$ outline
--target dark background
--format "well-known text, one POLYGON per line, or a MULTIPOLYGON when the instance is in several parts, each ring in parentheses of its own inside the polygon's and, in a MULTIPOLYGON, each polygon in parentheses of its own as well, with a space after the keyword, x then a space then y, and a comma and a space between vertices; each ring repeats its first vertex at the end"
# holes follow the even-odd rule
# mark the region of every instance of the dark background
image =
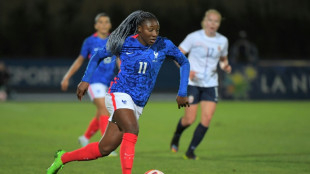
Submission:
POLYGON ((219 32, 226 36, 229 40, 230 46, 238 39, 238 34, 240 30, 246 30, 249 40, 256 44, 259 51, 259 56, 261 60, 281 60, 285 59, 296 60, 309 60, 310 46, 308 42, 310 38, 310 1, 306 0, 155 0, 151 1, 135 0, 119 1, 121 0, 0 0, 0 58, 70 59, 74 59, 79 53, 82 42, 88 36, 94 32, 93 24, 95 15, 100 12, 105 12, 110 14, 114 30, 120 23, 120 22, 132 12, 139 9, 152 12, 158 17, 161 25, 160 35, 170 38, 177 46, 184 39, 187 34, 201 28, 200 23, 206 10, 210 8, 214 8, 220 11, 224 17, 219 32))

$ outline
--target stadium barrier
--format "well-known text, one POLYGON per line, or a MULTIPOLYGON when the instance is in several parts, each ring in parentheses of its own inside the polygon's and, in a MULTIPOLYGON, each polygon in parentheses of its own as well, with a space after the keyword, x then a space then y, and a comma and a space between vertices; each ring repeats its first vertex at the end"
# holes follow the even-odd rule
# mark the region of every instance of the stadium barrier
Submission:
MULTIPOLYGON (((9 70, 10 74, 10 88, 19 93, 32 92, 61 92, 60 87, 60 83, 64 75, 72 64, 73 60, 63 59, 65 60, 55 59, 54 60, 48 59, 5 59, 4 61, 9 70)), ((179 78, 179 73, 177 68, 173 61, 169 60, 163 64, 159 74, 158 80, 155 87, 156 90, 162 92, 167 92, 174 91, 178 88, 179 78)), ((77 86, 80 81, 87 66, 87 63, 84 63, 80 69, 75 74, 70 80, 69 91, 75 91, 77 86)), ((116 70, 115 73, 116 74, 118 70, 116 70)))
MULTIPOLYGON (((220 97, 224 99, 236 99, 240 100, 255 99, 310 99, 310 67, 308 63, 294 64, 290 63, 286 64, 281 64, 268 63, 255 66, 238 64, 233 66, 233 71, 229 76, 220 71, 220 97)), ((5 59, 4 61, 8 68, 10 73, 10 87, 17 92, 60 92, 60 81, 74 60, 62 59, 5 59)), ((158 79, 155 86, 155 92, 176 92, 179 84, 179 73, 178 69, 173 61, 168 59, 163 65, 157 78, 158 79)), ((84 64, 76 74, 72 78, 70 82, 69 91, 75 91, 76 87, 80 80, 87 65, 85 62, 84 64)))
POLYGON ((266 63, 261 63, 257 66, 237 64, 239 65, 233 65, 233 70, 230 75, 222 74, 220 89, 221 90, 222 98, 229 99, 237 99, 241 100, 246 99, 310 99, 310 65, 306 62, 302 63, 286 62, 264 62, 266 63))

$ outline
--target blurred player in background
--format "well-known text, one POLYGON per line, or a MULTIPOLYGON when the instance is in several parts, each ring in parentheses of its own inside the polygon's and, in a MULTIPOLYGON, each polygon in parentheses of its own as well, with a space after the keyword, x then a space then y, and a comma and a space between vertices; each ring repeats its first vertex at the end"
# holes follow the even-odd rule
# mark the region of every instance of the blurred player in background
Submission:
POLYGON ((61 150, 56 153, 55 160, 46 173, 56 173, 65 164, 72 161, 85 161, 96 159, 107 155, 121 144, 120 149, 120 158, 123 174, 131 174, 135 152, 135 146, 138 136, 139 131, 138 120, 150 96, 155 84, 157 76, 162 64, 167 56, 172 56, 175 61, 180 65, 180 86, 176 100, 179 108, 188 106, 187 95, 187 88, 189 72, 189 63, 187 59, 173 43, 169 39, 158 36, 160 27, 156 16, 151 13, 142 11, 135 11, 126 18, 115 31, 112 32, 106 46, 96 52, 92 57, 83 77, 82 82, 78 85, 77 94, 80 101, 87 89, 93 73, 100 59, 113 55, 119 55, 122 63, 119 72, 109 90, 109 95, 106 96, 106 105, 110 113, 110 119, 107 129, 100 142, 95 143, 91 143, 84 147, 75 151, 67 152, 61 150))
POLYGON ((199 125, 197 126, 190 144, 184 157, 187 159, 197 159, 194 151, 200 143, 208 129, 210 123, 216 108, 216 106, 218 99, 218 89, 217 91, 218 82, 217 65, 220 64, 220 68, 227 73, 231 73, 231 66, 229 65, 227 56, 228 52, 228 41, 226 37, 217 32, 221 22, 221 15, 217 10, 211 9, 206 12, 201 24, 203 29, 191 33, 180 43, 179 49, 185 54, 189 53, 188 57, 191 67, 188 88, 188 96, 190 107, 186 107, 184 116, 179 121, 170 145, 172 152, 177 152, 179 147, 179 140, 183 131, 191 125, 196 120, 198 105, 200 102, 201 108, 201 119, 199 125))
MULTIPOLYGON (((113 79, 114 75, 115 63, 116 58, 115 56, 104 59, 100 64, 93 76, 90 82, 90 85, 88 89, 88 93, 90 98, 96 106, 97 110, 96 115, 91 121, 84 135, 80 136, 78 139, 81 146, 85 146, 89 143, 89 139, 100 129, 102 135, 104 134, 106 127, 108 123, 109 115, 105 105, 105 96, 110 83, 113 79)), ((86 59, 90 58, 92 53, 96 49, 103 47, 106 43, 112 27, 109 16, 104 13, 100 13, 96 15, 94 27, 97 31, 92 35, 85 39, 81 49, 80 55, 76 59, 68 71, 64 76, 61 82, 61 89, 65 92, 68 88, 70 79, 76 72, 81 66, 86 59)), ((111 155, 116 155, 114 151, 111 155)))
POLYGON ((8 70, 4 62, 0 61, 0 101, 6 101, 8 98, 9 88, 8 90, 8 85, 10 77, 9 71, 8 70))

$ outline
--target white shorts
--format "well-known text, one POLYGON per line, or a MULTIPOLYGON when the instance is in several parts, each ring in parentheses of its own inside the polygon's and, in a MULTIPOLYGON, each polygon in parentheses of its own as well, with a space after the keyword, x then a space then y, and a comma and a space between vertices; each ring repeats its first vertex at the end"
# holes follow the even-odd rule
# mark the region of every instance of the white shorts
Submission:
POLYGON ((114 112, 117 108, 118 109, 124 108, 133 110, 134 113, 137 120, 138 120, 143 111, 143 107, 140 107, 135 104, 130 95, 129 95, 125 93, 115 92, 116 93, 111 93, 106 95, 105 101, 106 107, 110 114, 109 122, 110 121, 112 121, 114 112))
POLYGON ((88 94, 92 102, 95 98, 104 98, 106 95, 108 88, 109 87, 101 83, 93 83, 89 85, 88 90, 88 94))

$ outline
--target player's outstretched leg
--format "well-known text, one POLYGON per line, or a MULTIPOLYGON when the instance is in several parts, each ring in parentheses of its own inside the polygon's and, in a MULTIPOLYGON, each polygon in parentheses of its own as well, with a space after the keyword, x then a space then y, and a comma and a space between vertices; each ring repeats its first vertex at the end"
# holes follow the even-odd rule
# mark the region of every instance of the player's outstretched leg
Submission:
POLYGON ((55 155, 55 157, 54 161, 51 166, 47 169, 47 174, 55 174, 64 166, 62 161, 61 159, 62 155, 66 152, 63 150, 58 150, 55 155))
POLYGON ((62 168, 66 163, 74 161, 87 161, 96 159, 103 156, 108 155, 108 153, 106 154, 101 154, 98 144, 100 144, 97 142, 93 142, 95 143, 91 143, 84 147, 70 152, 66 152, 62 150, 61 150, 56 153, 54 163, 48 168, 47 173, 49 174, 53 174, 58 172, 58 170, 62 168))

